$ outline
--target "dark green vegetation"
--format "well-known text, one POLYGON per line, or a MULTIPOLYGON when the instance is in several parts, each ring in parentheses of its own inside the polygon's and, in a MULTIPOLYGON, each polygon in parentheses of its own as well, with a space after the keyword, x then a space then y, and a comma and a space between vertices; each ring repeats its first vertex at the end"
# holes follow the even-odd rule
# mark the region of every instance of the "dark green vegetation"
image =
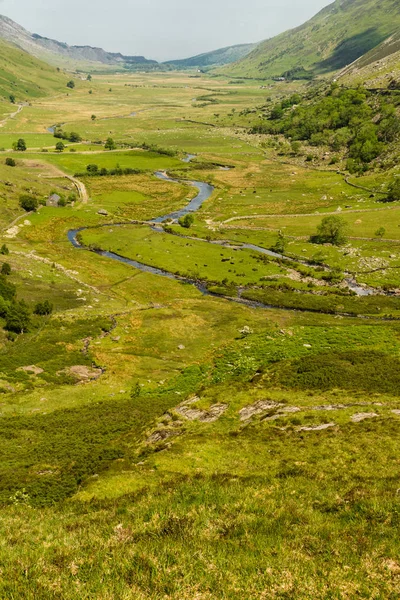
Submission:
POLYGON ((373 0, 336 0, 303 25, 264 42, 245 58, 234 65, 225 67, 225 72, 232 75, 259 78, 283 77, 298 79, 307 79, 317 74, 329 73, 345 67, 374 48, 399 29, 399 6, 397 0, 384 0, 378 4, 373 0))
MULTIPOLYGON (((263 119, 253 127, 252 133, 282 134, 287 138, 294 141, 301 141, 313 147, 327 146, 332 152, 337 153, 336 163, 340 156, 347 157, 347 169, 351 174, 368 170, 370 163, 379 158, 386 168, 385 159, 389 154, 393 144, 399 140, 400 128, 398 113, 398 107, 400 103, 400 96, 391 98, 377 97, 364 90, 340 88, 338 84, 334 84, 324 95, 318 92, 312 97, 302 101, 298 94, 283 100, 271 110, 267 119, 263 119)), ((292 145, 292 150, 298 152, 300 147, 296 148, 292 145)))

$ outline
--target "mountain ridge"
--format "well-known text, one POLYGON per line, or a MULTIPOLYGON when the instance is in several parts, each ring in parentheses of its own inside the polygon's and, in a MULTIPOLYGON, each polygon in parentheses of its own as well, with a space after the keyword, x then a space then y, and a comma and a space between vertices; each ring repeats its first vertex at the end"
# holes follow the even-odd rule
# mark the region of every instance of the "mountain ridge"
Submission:
POLYGON ((220 70, 224 74, 260 78, 282 77, 305 79, 318 75, 325 75, 342 69, 379 45, 400 27, 400 6, 398 0, 382 0, 378 6, 375 0, 337 0, 324 8, 308 21, 296 28, 282 33, 263 42, 245 58, 220 70))
POLYGON ((221 66, 235 62, 246 56, 257 47, 258 43, 250 43, 248 44, 239 44, 217 49, 212 51, 199 54, 189 58, 172 60, 162 63, 180 68, 206 67, 221 66))
POLYGON ((157 61, 149 60, 142 56, 124 56, 124 54, 108 52, 101 48, 93 47, 88 45, 78 46, 72 46, 66 43, 42 36, 35 33, 33 34, 20 25, 4 15, 0 15, 0 38, 18 47, 39 59, 47 61, 50 64, 57 66, 70 65, 71 63, 90 64, 100 63, 107 66, 142 65, 154 66, 158 64, 157 61))

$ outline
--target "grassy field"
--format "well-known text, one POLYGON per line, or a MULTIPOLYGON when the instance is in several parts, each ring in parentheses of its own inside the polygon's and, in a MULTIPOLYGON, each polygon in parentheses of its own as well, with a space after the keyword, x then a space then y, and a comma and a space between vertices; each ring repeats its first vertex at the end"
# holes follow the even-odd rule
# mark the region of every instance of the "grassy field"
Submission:
MULTIPOLYGON (((12 283, 17 301, 25 300, 32 317, 28 330, 17 334, 6 330, 6 317, 0 317, 0 524, 1 598, 174 600, 249 599, 352 600, 356 598, 396 599, 399 595, 398 495, 400 306, 397 294, 383 295, 383 288, 400 289, 400 269, 398 203, 382 204, 379 195, 350 186, 341 174, 321 163, 309 167, 294 158, 282 157, 260 137, 248 135, 241 113, 303 86, 241 82, 202 74, 94 75, 92 83, 77 78, 75 91, 38 98, 2 126, 0 133, 0 183, 2 240, 10 254, 0 255, 0 268, 8 262, 12 272, 0 276, 0 291, 12 283), (216 189, 197 213, 189 230, 174 223, 164 232, 155 231, 142 222, 182 209, 197 193, 189 180, 210 182, 216 189), (80 228, 83 243, 180 275, 180 280, 164 278, 71 245, 67 231, 80 228), (339 247, 309 242, 326 213, 342 216, 348 224, 346 244, 339 247), (44 202, 52 192, 76 199, 61 207, 42 206, 28 214, 20 206, 21 195, 44 202), (57 123, 84 140, 59 153, 52 152, 57 141, 46 129, 57 123), (282 231, 290 260, 278 260, 239 246, 244 242, 270 249, 282 231), (105 169, 131 168, 137 173, 69 178, 92 164, 105 169), (358 298, 350 292, 344 279, 351 278, 377 288, 377 295, 358 298), (204 294, 184 278, 201 281, 225 298, 204 294), (54 307, 50 315, 34 314, 36 305, 46 300, 54 307), (21 137, 27 141, 27 152, 10 151, 13 142, 21 137), (158 180, 153 173, 165 170, 180 183, 158 180), (111 135, 119 147, 107 153, 101 144, 111 135), (250 301, 261 301, 277 308, 257 307, 250 301), (381 240, 374 235, 379 226, 386 228, 381 240), (190 163, 182 162, 187 153, 197 155, 190 163), (16 167, 5 166, 6 158, 15 158, 16 167), (211 242, 230 241, 234 249, 211 242)), ((375 191, 386 185, 391 173, 373 172, 350 181, 375 191)))

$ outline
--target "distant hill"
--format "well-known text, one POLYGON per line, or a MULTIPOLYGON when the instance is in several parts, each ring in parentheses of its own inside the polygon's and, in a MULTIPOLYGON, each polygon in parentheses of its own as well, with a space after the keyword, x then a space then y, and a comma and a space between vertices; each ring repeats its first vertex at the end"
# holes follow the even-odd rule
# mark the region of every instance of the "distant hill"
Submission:
POLYGON ((197 68, 207 68, 217 66, 221 66, 235 62, 245 57, 256 48, 257 44, 241 44, 227 47, 198 55, 185 59, 169 61, 166 64, 179 69, 197 68))
POLYGON ((41 61, 22 50, 1 40, 0 41, 0 97, 7 98, 11 95, 15 96, 16 102, 28 100, 32 98, 44 96, 55 91, 64 90, 67 82, 66 76, 59 72, 53 67, 41 61))
POLYGON ((89 46, 73 46, 29 32, 24 28, 7 17, 0 15, 0 38, 19 47, 34 56, 56 66, 80 68, 97 67, 101 66, 134 68, 135 67, 150 67, 158 65, 157 61, 148 60, 144 57, 140 56, 125 56, 121 54, 107 52, 101 48, 97 48, 89 46))
POLYGON ((317 74, 326 74, 342 69, 381 44, 400 28, 400 0, 336 0, 303 25, 264 42, 246 57, 238 62, 223 69, 226 74, 258 78, 286 77, 291 78, 309 78, 317 74))

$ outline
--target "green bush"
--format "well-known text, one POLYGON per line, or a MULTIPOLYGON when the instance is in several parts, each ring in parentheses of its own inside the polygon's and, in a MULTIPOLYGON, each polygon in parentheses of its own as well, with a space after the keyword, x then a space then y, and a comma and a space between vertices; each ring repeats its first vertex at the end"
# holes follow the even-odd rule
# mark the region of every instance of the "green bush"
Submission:
POLYGON ((21 208, 28 212, 36 211, 38 207, 38 200, 34 197, 30 195, 21 195, 19 201, 21 208))

